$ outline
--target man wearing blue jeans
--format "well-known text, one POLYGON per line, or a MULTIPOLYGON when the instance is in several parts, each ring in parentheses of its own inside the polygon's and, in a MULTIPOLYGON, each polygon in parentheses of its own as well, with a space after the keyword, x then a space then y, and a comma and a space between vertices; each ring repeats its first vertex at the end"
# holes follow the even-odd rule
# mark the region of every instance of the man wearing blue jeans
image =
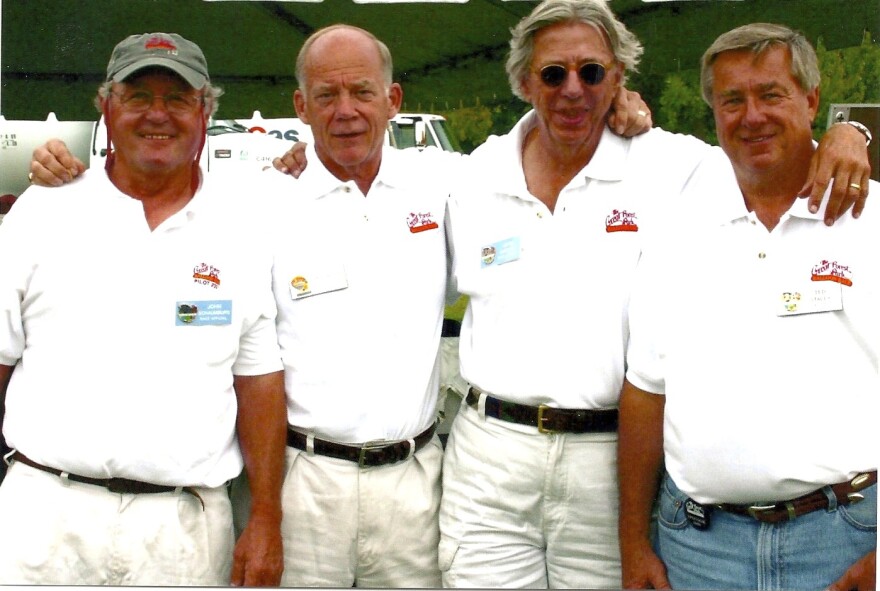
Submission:
MULTIPOLYGON (((802 35, 779 25, 753 24, 723 34, 705 53, 702 64, 703 96, 713 109, 722 154, 702 162, 677 205, 646 242, 629 310, 630 332, 627 378, 621 395, 619 445, 621 551, 624 588, 763 589, 874 589, 876 564, 876 425, 880 388, 877 359, 880 352, 880 273, 875 254, 880 246, 880 217, 868 213, 857 220, 847 215, 830 228, 795 198, 814 150, 810 127, 819 105, 819 73, 815 52, 802 35), (659 483, 659 518, 655 545, 649 540, 650 518, 659 483)), ((860 182, 851 181, 851 191, 863 190, 860 182)))

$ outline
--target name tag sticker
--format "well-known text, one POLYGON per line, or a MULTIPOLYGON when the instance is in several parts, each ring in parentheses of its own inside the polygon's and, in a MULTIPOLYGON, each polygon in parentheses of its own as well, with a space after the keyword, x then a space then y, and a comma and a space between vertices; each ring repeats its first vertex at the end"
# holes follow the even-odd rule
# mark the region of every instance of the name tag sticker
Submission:
POLYGON ((511 237, 483 247, 481 250, 481 268, 500 265, 519 259, 521 254, 521 247, 519 237, 511 237))
POLYGON ((175 307, 176 313, 175 326, 217 326, 230 325, 232 321, 232 300, 209 300, 207 301, 196 301, 176 302, 175 307))
POLYGON ((329 265, 320 271, 300 274, 291 278, 289 284, 290 295, 292 300, 296 300, 341 290, 348 288, 347 276, 343 265, 337 266, 329 265))
POLYGON ((776 308, 777 316, 786 316, 837 311, 843 309, 841 285, 830 282, 822 282, 817 285, 808 285, 799 289, 783 290, 777 297, 776 308))

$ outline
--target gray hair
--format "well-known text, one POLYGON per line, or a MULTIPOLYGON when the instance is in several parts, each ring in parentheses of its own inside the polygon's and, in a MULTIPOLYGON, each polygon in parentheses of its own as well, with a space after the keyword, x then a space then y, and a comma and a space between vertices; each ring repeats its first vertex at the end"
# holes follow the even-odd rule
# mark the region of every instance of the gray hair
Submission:
POLYGON ((604 0, 545 0, 539 4, 511 30, 510 52, 506 64, 506 69, 512 92, 519 98, 526 100, 521 91, 521 83, 528 74, 534 51, 534 37, 540 30, 554 24, 567 22, 582 23, 595 27, 607 37, 616 60, 622 64, 625 71, 637 71, 637 67, 643 48, 637 37, 625 27, 623 23, 617 19, 604 0))
MULTIPOLYGON (((219 107, 219 98, 224 92, 222 88, 214 86, 209 82, 201 90, 203 96, 203 100, 209 117, 213 117, 219 107)), ((112 89, 113 81, 106 81, 98 88, 97 95, 94 100, 94 104, 98 111, 101 112, 101 101, 109 97, 112 89)))
POLYGON ((360 32, 375 43, 381 60, 383 72, 383 80, 387 88, 393 82, 393 62, 391 53, 387 46, 374 35, 366 30, 355 26, 343 24, 335 24, 318 30, 308 37, 299 51, 295 65, 295 74, 300 91, 305 91, 307 81, 305 71, 305 63, 308 53, 315 41, 326 34, 338 30, 348 30, 360 32))
POLYGON ((739 27, 719 36, 703 55, 701 61, 701 92, 703 100, 712 107, 712 89, 714 78, 712 67, 719 54, 727 51, 748 50, 757 56, 771 47, 783 46, 788 47, 791 55, 791 73, 805 92, 810 92, 820 85, 820 74, 816 52, 803 34, 781 25, 765 23, 754 23, 739 27))

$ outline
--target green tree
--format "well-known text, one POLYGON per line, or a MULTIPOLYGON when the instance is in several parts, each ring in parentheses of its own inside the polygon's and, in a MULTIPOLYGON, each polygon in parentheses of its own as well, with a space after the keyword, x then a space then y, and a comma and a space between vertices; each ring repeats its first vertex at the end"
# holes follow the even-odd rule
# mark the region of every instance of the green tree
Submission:
POLYGON ((658 125, 669 131, 680 133, 687 133, 700 138, 709 143, 716 143, 717 139, 714 128, 714 122, 711 111, 702 99, 700 93, 699 72, 695 70, 686 70, 667 75, 659 101, 659 106, 655 118, 658 125))
POLYGON ((814 125, 814 133, 818 138, 827 127, 830 105, 838 103, 880 103, 880 45, 873 42, 869 32, 865 31, 860 46, 833 50, 829 50, 825 47, 823 38, 819 38, 816 47, 822 81, 820 87, 820 105, 814 125))
POLYGON ((464 152, 469 153, 477 146, 481 144, 489 135, 492 128, 492 114, 490 109, 480 104, 479 99, 474 107, 466 107, 462 106, 457 109, 444 113, 450 127, 464 152))

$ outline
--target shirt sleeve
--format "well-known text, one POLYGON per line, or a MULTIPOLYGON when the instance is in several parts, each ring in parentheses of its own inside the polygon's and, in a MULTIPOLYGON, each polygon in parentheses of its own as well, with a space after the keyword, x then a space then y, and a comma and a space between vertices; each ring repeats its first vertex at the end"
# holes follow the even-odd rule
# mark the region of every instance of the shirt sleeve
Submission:
POLYGON ((249 246, 246 264, 249 271, 246 295, 248 310, 240 338, 238 355, 233 365, 233 374, 242 376, 261 375, 283 369, 276 330, 276 322, 277 309, 272 287, 272 273, 274 245, 272 238, 275 234, 275 223, 277 216, 273 215, 273 203, 269 200, 257 199, 257 205, 243 216, 242 223, 248 223, 249 246))
POLYGON ((627 349, 627 362, 626 379, 635 386, 647 392, 658 394, 665 394, 665 381, 661 338, 664 333, 661 319, 665 318, 663 299, 671 288, 668 277, 664 279, 660 269, 658 248, 648 240, 645 244, 635 275, 628 309, 629 339, 627 349))
POLYGON ((25 336, 22 318, 23 304, 31 278, 35 269, 40 245, 36 238, 40 228, 40 214, 41 200, 45 203, 51 201, 47 195, 38 195, 45 190, 32 187, 21 196, 0 224, 0 364, 14 366, 21 357, 25 346, 25 336))

